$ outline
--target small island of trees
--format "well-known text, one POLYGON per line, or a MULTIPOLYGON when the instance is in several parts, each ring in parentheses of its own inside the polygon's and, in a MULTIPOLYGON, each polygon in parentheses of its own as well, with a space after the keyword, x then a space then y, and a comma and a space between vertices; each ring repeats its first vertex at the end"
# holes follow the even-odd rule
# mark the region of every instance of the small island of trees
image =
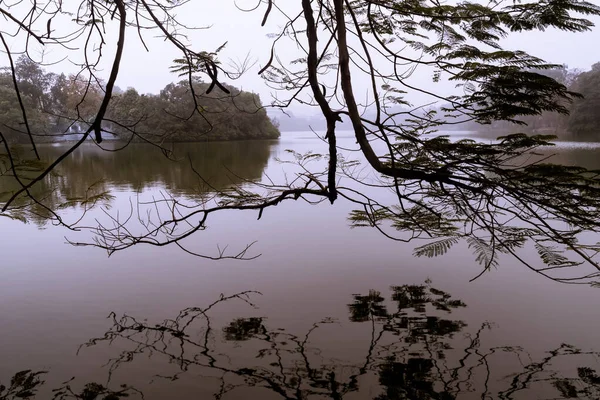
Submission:
MULTIPOLYGON (((129 141, 143 141, 155 143, 174 142, 264 139, 277 139, 280 135, 278 128, 268 116, 262 105, 259 95, 225 84, 229 94, 220 90, 207 93, 208 84, 194 77, 193 94, 188 81, 167 84, 158 94, 140 94, 134 87, 116 91, 111 100, 102 126, 107 138, 129 141)), ((91 81, 82 76, 59 74, 45 71, 40 65, 24 55, 17 59, 14 66, 16 83, 19 87, 21 100, 17 97, 14 87, 15 82, 10 67, 0 68, 0 125, 7 127, 5 135, 10 143, 29 143, 30 139, 23 121, 22 103, 27 116, 30 131, 35 132, 37 141, 53 142, 72 138, 74 134, 83 133, 93 121, 104 94, 102 82, 91 81)))

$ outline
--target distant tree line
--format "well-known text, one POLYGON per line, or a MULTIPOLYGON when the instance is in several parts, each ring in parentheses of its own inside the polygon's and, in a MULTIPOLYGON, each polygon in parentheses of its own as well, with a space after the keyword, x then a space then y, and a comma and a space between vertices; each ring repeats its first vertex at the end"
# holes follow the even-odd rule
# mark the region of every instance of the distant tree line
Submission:
MULTIPOLYGON (((567 87, 570 91, 578 93, 582 97, 575 97, 572 103, 564 104, 570 111, 569 115, 560 114, 556 112, 543 112, 538 115, 524 116, 518 119, 527 125, 520 129, 529 133, 542 133, 555 134, 561 137, 569 136, 573 138, 587 140, 600 140, 600 61, 592 66, 589 71, 585 71, 569 69, 566 65, 559 68, 544 70, 533 70, 533 72, 550 77, 567 87)), ((489 125, 480 125, 473 123, 459 126, 460 129, 471 129, 481 131, 487 130, 491 133, 504 132, 508 130, 514 130, 514 124, 504 121, 496 121, 489 125)))
MULTIPOLYGON (((230 92, 216 91, 206 94, 208 84, 195 79, 192 91, 188 82, 170 83, 157 94, 139 94, 135 88, 116 91, 111 100, 103 127, 109 137, 123 140, 159 142, 264 139, 278 138, 280 134, 278 129, 267 115, 257 94, 243 91, 232 86, 225 85, 230 92)), ((93 121, 104 94, 104 83, 89 79, 82 75, 57 74, 45 71, 40 65, 26 56, 21 56, 14 63, 14 80, 11 67, 0 68, 0 126, 7 140, 13 143, 29 143, 28 129, 38 139, 52 141, 63 139, 65 134, 79 133, 86 130, 93 121), (20 92, 20 101, 15 90, 15 82, 20 92), (23 110, 27 117, 27 126, 24 122, 23 110)))
MULTIPOLYGON (((558 68, 542 70, 531 70, 531 72, 552 78, 564 85, 571 91, 579 94, 583 97, 576 97, 572 103, 562 102, 570 111, 569 116, 556 112, 545 111, 537 115, 522 116, 518 119, 526 124, 517 128, 527 133, 555 134, 564 138, 568 136, 573 138, 585 140, 600 140, 600 62, 593 65, 589 71, 570 69, 565 65, 558 68)), ((279 127, 282 131, 289 131, 326 130, 326 120, 319 112, 309 116, 297 116, 289 111, 281 111, 277 116, 279 127)), ((473 121, 467 123, 442 125, 438 130, 471 130, 494 137, 514 131, 515 127, 514 123, 506 121, 494 121, 488 125, 483 125, 473 121)), ((426 108, 411 109, 407 106, 388 107, 388 114, 394 114, 395 123, 409 123, 411 119, 431 118, 426 115, 431 110, 426 108)), ((342 116, 342 120, 338 125, 339 130, 352 130, 352 126, 348 118, 342 116)), ((375 110, 367 108, 362 114, 365 118, 374 120, 376 116, 375 110)), ((434 109, 436 118, 444 114, 443 107, 439 109, 434 109)), ((452 119, 446 122, 454 122, 452 119)))

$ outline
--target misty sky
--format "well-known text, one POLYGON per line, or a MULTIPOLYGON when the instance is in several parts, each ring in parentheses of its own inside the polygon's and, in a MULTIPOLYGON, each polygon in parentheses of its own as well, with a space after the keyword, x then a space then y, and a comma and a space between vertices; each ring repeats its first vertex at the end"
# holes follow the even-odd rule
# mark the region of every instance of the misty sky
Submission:
MULTIPOLYGON (((264 28, 259 26, 266 6, 261 4, 258 10, 251 12, 240 11, 236 6, 247 9, 255 7, 259 0, 212 0, 190 2, 177 12, 178 18, 188 26, 202 26, 211 28, 188 32, 188 41, 195 50, 214 50, 225 42, 229 42, 219 58, 226 64, 229 59, 239 61, 248 57, 256 64, 241 78, 231 84, 259 93, 264 103, 270 102, 272 92, 257 75, 257 71, 268 61, 271 40, 267 35, 278 32, 284 20, 275 10, 264 28)), ((143 93, 156 93, 168 83, 180 79, 168 71, 173 59, 180 57, 178 50, 158 37, 158 32, 151 33, 145 32, 144 36, 149 52, 144 49, 134 30, 129 29, 125 54, 117 85, 124 89, 131 86, 143 93)), ((510 49, 521 49, 551 62, 568 64, 570 68, 588 69, 594 63, 600 61, 600 53, 597 49, 600 42, 600 26, 590 32, 580 33, 568 33, 554 30, 516 34, 505 40, 505 46, 510 49)), ((413 84, 432 86, 430 71, 417 71, 411 79, 413 84)), ((279 48, 279 52, 285 59, 291 59, 302 54, 289 40, 286 46, 279 48)), ((61 49, 54 48, 44 52, 44 62, 52 62, 61 59, 64 55, 61 49)), ((74 72, 76 67, 64 62, 47 68, 55 72, 74 72)), ((300 1, 286 0, 287 11, 300 11, 300 1)), ((110 31, 106 37, 109 47, 104 54, 111 54, 116 38, 110 31)), ((108 56, 104 65, 104 80, 109 76, 108 56)), ((450 85, 441 83, 438 89, 443 92, 450 90, 450 85)), ((411 102, 427 101, 412 94, 411 102)), ((592 18, 596 24, 600 25, 600 18, 592 18)), ((18 47, 18 39, 14 39, 13 46, 18 47)), ((357 82, 357 89, 361 90, 361 82, 357 82)))
MULTIPOLYGON (((190 41, 202 49, 211 50, 228 41, 227 47, 220 58, 224 60, 229 57, 235 60, 244 59, 247 54, 258 64, 234 84, 259 93, 264 102, 269 101, 272 92, 257 75, 257 71, 267 62, 272 40, 266 36, 271 33, 277 33, 284 20, 277 12, 273 11, 266 27, 259 26, 265 9, 264 3, 257 11, 243 12, 237 9, 233 1, 230 0, 195 2, 189 6, 190 14, 195 16, 189 22, 195 21, 196 25, 212 26, 207 30, 196 31, 190 41)), ((593 20, 598 26, 594 31, 574 34, 551 29, 545 32, 531 32, 513 35, 505 41, 507 47, 513 49, 522 49, 551 62, 568 64, 570 68, 589 69, 593 63, 600 61, 600 51, 597 50, 600 42, 600 17, 593 20)), ((177 57, 177 52, 162 43, 152 44, 162 53, 158 58, 153 48, 149 54, 134 46, 130 47, 119 84, 124 87, 133 86, 144 92, 155 92, 177 77, 167 72, 173 58, 177 57), (139 62, 143 63, 143 68, 139 69, 139 62)), ((279 47, 279 53, 291 59, 302 54, 289 41, 286 47, 279 47)), ((424 71, 422 76, 416 73, 414 79, 417 84, 435 85, 431 82, 429 71, 424 71)), ((248 10, 257 4, 257 0, 238 0, 237 5, 248 10)), ((300 12, 300 1, 285 1, 292 4, 289 11, 300 12)), ((412 94, 412 101, 428 101, 412 94)))

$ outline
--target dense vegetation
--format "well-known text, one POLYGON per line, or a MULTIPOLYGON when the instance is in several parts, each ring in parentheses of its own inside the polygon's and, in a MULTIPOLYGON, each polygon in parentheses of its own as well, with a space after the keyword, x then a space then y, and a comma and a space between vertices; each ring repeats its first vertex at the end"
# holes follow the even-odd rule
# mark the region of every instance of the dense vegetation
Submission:
MULTIPOLYGON (((545 111, 535 115, 529 115, 519 118, 525 125, 516 125, 512 122, 506 121, 493 121, 489 124, 481 124, 475 121, 464 124, 452 124, 440 126, 440 130, 469 130, 478 131, 480 135, 489 136, 494 138, 514 131, 532 133, 546 133, 555 135, 562 139, 576 139, 590 141, 596 141, 600 140, 600 80, 600 62, 592 66, 588 72, 576 69, 569 69, 567 65, 544 70, 534 69, 530 72, 554 79, 567 87, 569 91, 579 94, 581 98, 576 96, 573 102, 563 101, 563 105, 569 110, 569 114, 565 114, 554 111, 545 111)), ((326 126, 326 121, 322 114, 316 113, 310 116, 295 116, 289 111, 276 116, 282 131, 324 130, 326 126)), ((407 107, 396 106, 391 112, 396 114, 396 122, 401 121, 406 122, 410 118, 401 116, 411 110, 407 107)), ((346 118, 337 124, 339 130, 353 130, 350 121, 346 118)), ((373 121, 376 117, 375 110, 367 108, 362 116, 373 121)), ((425 119, 429 108, 425 108, 416 114, 425 119)), ((437 107, 436 112, 443 114, 443 110, 437 107)))
POLYGON ((585 136, 597 141, 600 137, 600 63, 597 63, 592 66, 591 70, 578 75, 573 83, 573 88, 585 97, 575 101, 571 110, 568 126, 569 131, 578 136, 585 136))
POLYGON ((457 129, 469 129, 479 131, 483 133, 488 132, 493 136, 516 130, 532 133, 547 133, 556 135, 561 138, 571 138, 590 141, 596 141, 600 140, 600 95, 600 62, 593 65, 589 71, 585 71, 569 69, 566 65, 556 68, 544 70, 532 70, 534 73, 549 77, 566 86, 570 92, 577 93, 572 102, 563 101, 563 105, 569 110, 569 114, 550 111, 545 111, 535 115, 529 115, 519 118, 525 125, 515 126, 512 122, 502 121, 495 121, 488 125, 480 125, 476 123, 472 123, 457 127, 457 129))
MULTIPOLYGON (((270 139, 279 137, 279 132, 267 115, 257 94, 242 91, 226 84, 230 94, 219 91, 206 93, 208 84, 195 79, 193 95, 188 82, 170 83, 158 94, 139 94, 133 87, 124 91, 118 90, 109 103, 107 115, 103 123, 103 129, 115 138, 126 140, 159 142, 176 141, 270 139)), ((58 140, 65 133, 78 133, 84 131, 94 120, 103 97, 103 83, 96 84, 78 76, 46 72, 42 67, 25 56, 21 56, 15 64, 15 76, 30 130, 36 134, 38 140, 58 140)), ((14 89, 14 83, 10 68, 3 68, 0 72, 0 125, 7 127, 5 135, 11 143, 28 143, 29 139, 18 97, 14 89)))

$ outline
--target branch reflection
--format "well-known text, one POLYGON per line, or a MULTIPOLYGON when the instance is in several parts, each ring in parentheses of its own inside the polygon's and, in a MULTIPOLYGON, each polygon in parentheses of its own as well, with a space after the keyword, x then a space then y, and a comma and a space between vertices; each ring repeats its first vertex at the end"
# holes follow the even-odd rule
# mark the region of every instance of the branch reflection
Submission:
MULTIPOLYGON (((188 377, 203 394, 209 387, 215 399, 259 398, 308 399, 370 399, 381 400, 404 399, 418 400, 483 399, 551 399, 574 398, 594 399, 600 397, 600 377, 595 363, 600 352, 581 350, 566 344, 545 353, 530 354, 521 347, 487 345, 493 325, 487 322, 477 324, 472 328, 454 315, 464 315, 465 303, 427 281, 423 284, 392 286, 388 295, 372 290, 365 294, 355 294, 347 306, 349 322, 327 318, 313 324, 300 335, 286 329, 274 328, 253 301, 261 294, 249 291, 221 297, 206 307, 190 307, 182 310, 173 318, 155 324, 129 315, 118 316, 111 312, 112 326, 103 336, 89 340, 79 351, 92 347, 116 354, 107 361, 109 384, 124 369, 129 371, 140 363, 158 365, 153 378, 171 384, 173 398, 188 398, 178 391, 177 381, 188 377), (228 320, 223 318, 238 304, 248 308, 248 315, 228 320)), ((121 390, 90 398, 114 399, 116 395, 142 396, 126 385, 121 390)), ((63 398, 85 398, 62 389, 63 398)), ((143 391, 148 399, 154 398, 151 383, 143 391)), ((0 400, 10 399, 1 388, 0 400)), ((119 379, 127 379, 125 371, 119 379)), ((102 385, 92 387, 107 389, 102 385)))

